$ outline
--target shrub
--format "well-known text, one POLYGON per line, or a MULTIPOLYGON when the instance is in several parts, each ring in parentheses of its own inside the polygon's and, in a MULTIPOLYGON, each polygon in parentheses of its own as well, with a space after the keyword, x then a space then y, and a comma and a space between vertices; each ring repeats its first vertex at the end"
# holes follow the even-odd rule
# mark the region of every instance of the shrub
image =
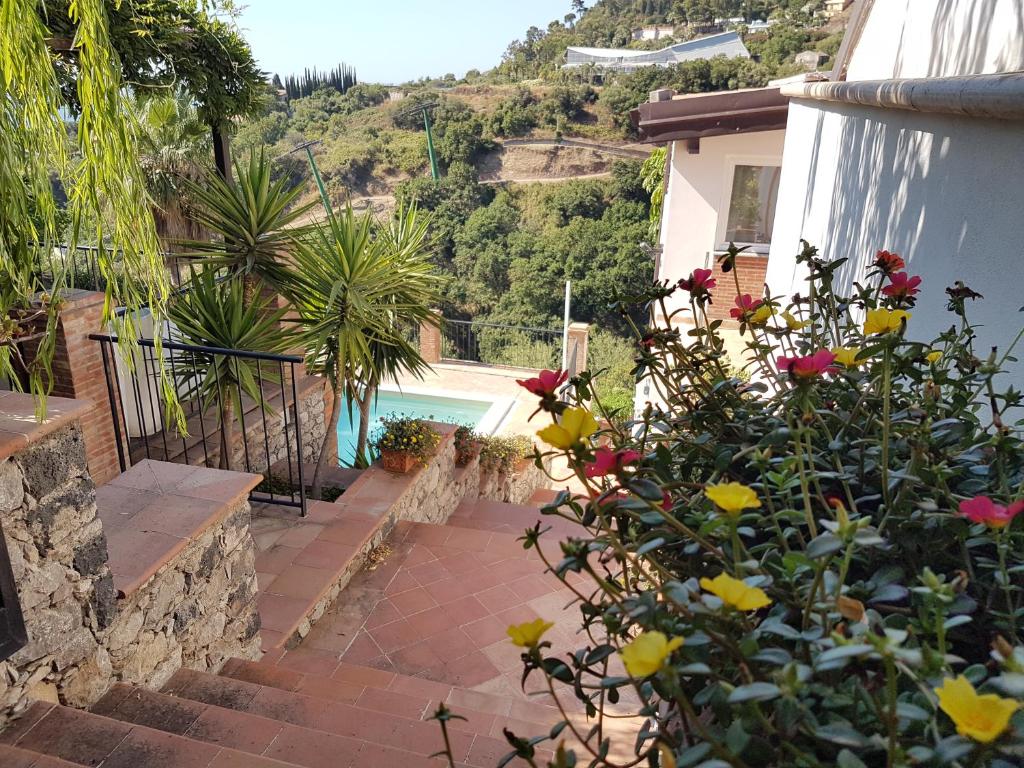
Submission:
POLYGON ((469 425, 459 425, 454 432, 454 441, 456 456, 456 466, 464 466, 469 463, 478 456, 481 449, 482 436, 476 433, 473 426, 469 425))
POLYGON ((406 453, 415 457, 419 463, 424 464, 435 454, 440 440, 440 435, 427 421, 422 419, 391 414, 380 419, 383 429, 373 442, 375 449, 380 452, 387 451, 406 453))
POLYGON ((481 440, 480 467, 485 472, 495 472, 499 474, 506 474, 512 471, 521 459, 532 456, 534 451, 533 443, 528 437, 521 435, 511 436, 483 436, 481 440))
MULTIPOLYGON (((633 433, 613 427, 603 433, 584 406, 544 401, 552 423, 540 432, 550 456, 567 462, 584 492, 564 492, 543 512, 579 522, 579 535, 561 542, 561 561, 548 561, 538 545, 544 526, 526 531, 523 546, 534 547, 577 598, 583 630, 573 654, 557 654, 534 633, 523 632, 524 685, 549 684, 559 699, 578 698, 596 722, 588 734, 573 724, 532 741, 508 736, 516 754, 529 761, 535 744, 574 732, 586 755, 560 758, 558 765, 606 765, 618 746, 649 766, 797 766, 1020 765, 1024 755, 1024 626, 1024 528, 1014 517, 1024 509, 1024 455, 1017 389, 997 390, 997 374, 1010 352, 978 358, 968 315, 975 294, 960 282, 946 290, 955 322, 930 345, 908 338, 919 280, 907 276, 898 257, 880 251, 865 284, 840 293, 832 282, 843 261, 828 263, 808 245, 797 260, 809 275, 810 294, 789 299, 738 297, 733 313, 745 337, 749 384, 725 371, 718 323, 706 319, 707 275, 693 275, 679 286, 655 286, 637 299, 646 304, 651 324, 637 337, 638 374, 651 378, 667 401, 647 409, 633 433), (609 707, 627 696, 645 723, 618 745, 607 743, 609 707), (686 294, 696 324, 684 333, 667 323, 669 295, 686 294)), ((575 381, 583 403, 593 383, 584 375, 575 381)))

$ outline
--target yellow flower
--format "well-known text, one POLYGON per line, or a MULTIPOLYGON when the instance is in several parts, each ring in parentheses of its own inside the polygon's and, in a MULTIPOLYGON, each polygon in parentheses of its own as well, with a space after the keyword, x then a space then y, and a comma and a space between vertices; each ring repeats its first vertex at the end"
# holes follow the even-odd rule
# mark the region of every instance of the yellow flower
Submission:
POLYGON ((800 321, 789 312, 784 310, 781 315, 781 316, 790 330, 795 331, 801 330, 811 325, 812 321, 809 320, 805 321, 800 321))
POLYGON ((847 368, 857 368, 866 361, 855 359, 862 351, 862 347, 835 347, 831 351, 835 357, 835 362, 840 364, 847 368))
POLYGON ((669 639, 663 633, 655 631, 641 633, 620 651, 625 668, 633 677, 640 678, 646 677, 659 671, 673 651, 683 645, 684 639, 680 637, 669 639))
POLYGON ((753 325, 760 325, 765 323, 768 319, 774 315, 774 309, 769 303, 764 303, 754 311, 749 317, 748 322, 753 325))
POLYGON ((703 589, 718 597, 727 605, 741 611, 749 611, 768 606, 773 602, 764 591, 756 587, 751 587, 739 580, 722 573, 713 579, 701 578, 700 585, 703 589))
POLYGON ((706 487, 705 494, 711 501, 723 511, 730 515, 738 515, 744 510, 750 508, 761 508, 761 502, 754 490, 737 482, 731 482, 706 487))
POLYGON ((968 679, 961 675, 953 679, 944 679, 942 687, 935 689, 940 707, 953 721, 959 734, 969 737, 979 742, 988 743, 996 739, 1008 728, 1010 718, 1021 705, 1018 701, 993 694, 979 695, 968 679))
POLYGON ((567 450, 587 439, 598 430, 598 424, 589 410, 577 407, 566 409, 562 414, 558 424, 553 424, 538 431, 537 435, 548 444, 556 448, 567 450))
POLYGON ((925 356, 928 363, 931 364, 935 364, 942 358, 943 354, 941 351, 936 350, 929 353, 925 356))
POLYGON ((868 311, 864 327, 864 335, 882 334, 899 331, 904 323, 909 321, 911 314, 904 310, 891 310, 883 308, 868 311))
POLYGON ((540 639, 554 624, 539 617, 533 621, 515 625, 510 625, 506 631, 512 642, 517 646, 525 648, 533 648, 539 643, 540 639))

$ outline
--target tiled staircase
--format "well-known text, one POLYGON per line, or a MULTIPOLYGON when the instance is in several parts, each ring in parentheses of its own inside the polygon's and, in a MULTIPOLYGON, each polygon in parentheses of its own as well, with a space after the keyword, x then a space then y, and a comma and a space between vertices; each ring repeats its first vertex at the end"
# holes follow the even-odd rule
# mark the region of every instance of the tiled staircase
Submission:
MULTIPOLYGON (((458 766, 490 768, 511 750, 501 731, 507 727, 526 737, 545 734, 562 716, 545 696, 528 697, 519 689, 520 661, 504 634, 506 624, 542 615, 558 623, 549 635, 557 647, 572 645, 575 608, 566 609, 567 595, 533 552, 524 553, 515 536, 541 518, 536 507, 481 501, 461 506, 447 525, 401 524, 392 538, 393 554, 381 568, 359 574, 298 649, 274 648, 258 662, 231 659, 217 675, 181 669, 160 692, 117 684, 88 712, 40 702, 0 736, 0 764, 6 768, 45 768, 60 766, 100 766, 104 768, 247 768, 299 766, 306 768, 410 768, 447 763, 435 754, 444 747, 440 728, 430 717, 441 702, 466 720, 451 720, 451 747, 458 766)), ((571 523, 543 518, 561 536, 571 531, 571 523)), ((533 501, 538 505, 552 497, 542 492, 533 501)), ((549 756, 539 751, 539 765, 549 756)))

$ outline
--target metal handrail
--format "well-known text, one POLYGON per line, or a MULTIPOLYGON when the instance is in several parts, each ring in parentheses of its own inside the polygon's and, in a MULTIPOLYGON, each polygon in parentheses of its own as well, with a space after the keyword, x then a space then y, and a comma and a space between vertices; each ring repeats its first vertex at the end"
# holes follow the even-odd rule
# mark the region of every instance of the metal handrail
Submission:
POLYGON ((484 321, 443 318, 443 324, 456 324, 497 328, 527 332, 544 333, 553 333, 562 334, 562 329, 541 328, 492 323, 484 321))
MULTIPOLYGON (((262 423, 262 439, 258 429, 251 436, 246 424, 247 411, 244 406, 231 418, 239 421, 245 472, 264 474, 269 490, 254 489, 249 499, 280 505, 298 507, 304 517, 307 509, 304 461, 302 453, 302 428, 296 367, 305 361, 300 356, 189 344, 161 338, 159 347, 170 352, 163 364, 170 366, 179 390, 183 381, 189 394, 196 394, 195 382, 203 375, 200 360, 205 357, 219 357, 247 361, 255 367, 254 377, 258 385, 258 402, 248 412, 262 423), (288 486, 294 490, 287 493, 274 491, 272 468, 286 460, 288 486), (269 403, 280 397, 282 423, 271 425, 268 421, 269 403), (282 434, 283 449, 275 437, 282 434), (273 435, 275 448, 270 450, 273 435)), ((141 351, 141 360, 133 359, 125 376, 120 373, 115 350, 121 340, 114 334, 93 333, 88 338, 100 343, 105 377, 121 471, 126 471, 133 461, 132 451, 151 459, 155 457, 211 467, 211 448, 234 455, 235 440, 228 446, 220 429, 225 412, 220 411, 216 431, 208 435, 205 405, 199 395, 180 400, 188 418, 196 420, 201 442, 190 446, 188 433, 177 431, 167 422, 161 395, 153 386, 159 367, 156 339, 140 338, 135 341, 141 351), (179 438, 181 450, 171 448, 179 438)), ((253 400, 236 380, 230 391, 241 402, 253 400)), ((219 367, 213 367, 219 388, 219 367)))

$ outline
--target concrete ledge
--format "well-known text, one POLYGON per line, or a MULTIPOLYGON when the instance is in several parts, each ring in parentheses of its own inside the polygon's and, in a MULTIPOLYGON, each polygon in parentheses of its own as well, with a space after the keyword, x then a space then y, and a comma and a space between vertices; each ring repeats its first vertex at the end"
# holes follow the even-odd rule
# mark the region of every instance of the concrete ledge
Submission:
POLYGON ((782 86, 782 94, 791 98, 852 104, 874 107, 1007 120, 1024 120, 1024 73, 1014 72, 1002 74, 933 78, 804 83, 782 86))
POLYGON ((92 403, 88 401, 56 397, 49 397, 47 401, 46 418, 41 422, 36 419, 35 412, 36 403, 33 397, 26 393, 0 391, 0 462, 20 451, 31 443, 41 440, 71 422, 90 412, 92 403))

